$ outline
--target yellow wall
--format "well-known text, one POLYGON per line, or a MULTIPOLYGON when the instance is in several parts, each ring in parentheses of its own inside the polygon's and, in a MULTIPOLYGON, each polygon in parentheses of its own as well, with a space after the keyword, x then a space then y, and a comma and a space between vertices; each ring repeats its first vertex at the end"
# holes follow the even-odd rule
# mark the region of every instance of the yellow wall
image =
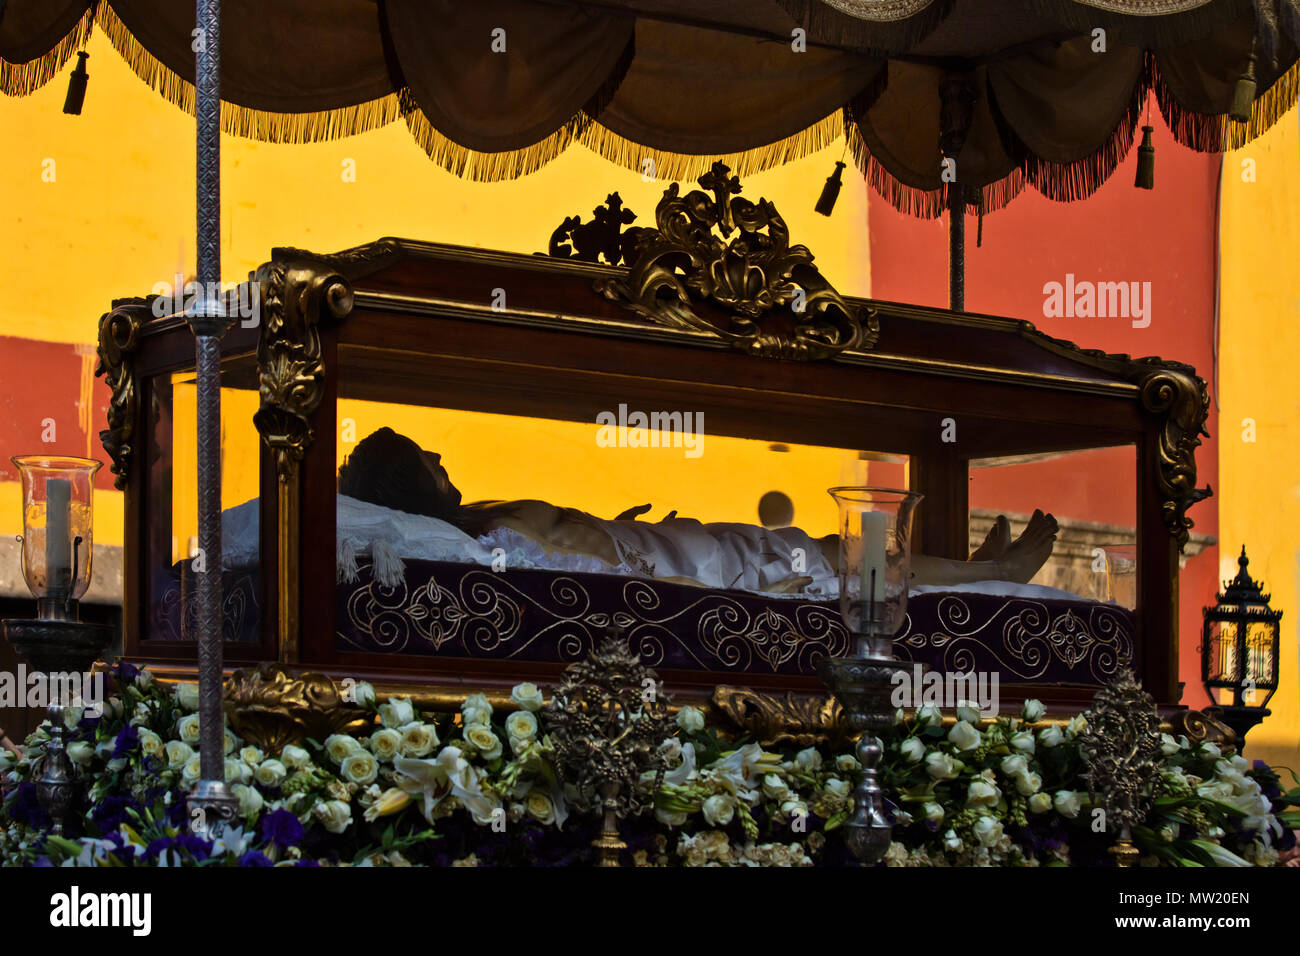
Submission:
POLYGON ((1295 108, 1264 137, 1225 157, 1222 181, 1220 383, 1221 418, 1219 506, 1224 578, 1236 573, 1235 557, 1245 543, 1253 578, 1263 579, 1275 609, 1282 609, 1281 686, 1269 705, 1274 714, 1250 734, 1247 756, 1300 769, 1300 676, 1297 671, 1300 636, 1300 374, 1296 371, 1300 349, 1300 145, 1295 108), (1247 181, 1251 172, 1246 160, 1254 160, 1254 182, 1247 181))
MULTIPOLYGON (((113 297, 146 294, 156 283, 194 270, 193 119, 148 89, 124 64, 101 33, 90 42, 90 82, 82 116, 61 113, 67 81, 61 76, 27 99, 0 98, 0 128, 8 133, 0 158, 0 289, 0 334, 71 343, 94 343, 97 320, 113 297)), ((666 183, 648 181, 577 146, 535 174, 507 183, 479 184, 461 181, 433 164, 399 122, 357 137, 321 144, 279 146, 223 137, 223 280, 238 281, 268 258, 272 246, 293 245, 327 253, 389 235, 526 252, 544 251, 552 230, 569 214, 585 217, 615 189, 647 226, 666 183), (345 181, 344 168, 355 168, 355 182, 345 181)), ((792 240, 811 247, 824 274, 845 294, 869 294, 865 186, 850 176, 830 220, 812 211, 823 182, 844 150, 840 146, 744 181, 745 196, 772 198, 790 226, 792 240)), ((767 483, 771 465, 754 474, 774 454, 761 445, 749 452, 754 468, 745 475, 729 474, 716 454, 671 489, 669 458, 638 457, 635 472, 605 475, 611 483, 587 499, 594 510, 640 503, 651 486, 685 513, 732 512, 751 521, 756 488, 767 483), (646 470, 648 460, 668 469, 646 470)), ((817 488, 862 477, 860 467, 831 451, 803 454, 783 454, 780 487, 817 488)), ((227 506, 257 493, 247 468, 249 425, 226 420, 227 506)), ((492 456, 464 447, 454 476, 462 479, 467 497, 517 493, 487 470, 492 456)), ((120 494, 96 494, 96 541, 109 544, 122 542, 120 494)), ((387 422, 438 446, 450 422, 408 409, 387 422)), ((19 530, 17 484, 0 482, 0 534, 19 530)), ((176 530, 182 550, 194 515, 183 489, 193 481, 178 468, 176 530)), ((541 471, 555 477, 566 436, 556 432, 550 445, 556 458, 541 471)), ((183 461, 186 436, 178 435, 177 459, 183 461)), ((834 513, 826 497, 822 519, 830 523, 834 513)), ((241 403, 226 414, 250 414, 241 403)), ((363 420, 358 439, 375 425, 363 420)))

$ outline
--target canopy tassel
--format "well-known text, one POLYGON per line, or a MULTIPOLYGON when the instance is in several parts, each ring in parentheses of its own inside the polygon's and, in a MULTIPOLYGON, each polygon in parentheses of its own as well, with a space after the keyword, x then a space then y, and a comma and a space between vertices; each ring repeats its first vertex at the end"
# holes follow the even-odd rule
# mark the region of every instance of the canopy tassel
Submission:
POLYGON ((88 58, 88 53, 84 51, 77 51, 78 62, 70 76, 68 89, 63 110, 64 114, 81 115, 88 81, 88 74, 86 70, 86 62, 88 58))
POLYGON ((814 210, 821 215, 829 217, 832 213, 842 186, 842 174, 846 164, 842 161, 836 161, 834 174, 827 178, 819 199, 814 210))
POLYGON ((1134 187, 1150 190, 1154 189, 1154 155, 1155 151, 1152 139, 1153 127, 1149 125, 1142 126, 1143 134, 1143 139, 1138 151, 1138 161, 1134 187))
POLYGON ((1244 72, 1237 79, 1229 112, 1230 119, 1240 123, 1250 122, 1256 92, 1255 66, 1256 62, 1256 42, 1252 41, 1251 53, 1248 58, 1244 72))

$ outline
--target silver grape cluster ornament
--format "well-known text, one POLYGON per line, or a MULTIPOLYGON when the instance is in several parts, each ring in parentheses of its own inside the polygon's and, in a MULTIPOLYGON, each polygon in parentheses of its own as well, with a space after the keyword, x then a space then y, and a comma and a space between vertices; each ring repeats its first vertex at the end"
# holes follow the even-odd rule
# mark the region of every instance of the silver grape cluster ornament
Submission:
POLYGON ((576 806, 582 812, 603 814, 603 833, 592 843, 599 851, 601 866, 618 866, 618 853, 626 846, 618 836, 617 820, 640 814, 653 807, 665 768, 661 744, 676 728, 654 671, 640 662, 620 637, 610 636, 586 659, 569 666, 551 700, 547 723, 562 780, 577 791, 576 806), (649 771, 654 774, 653 787, 642 787, 642 776, 649 771))

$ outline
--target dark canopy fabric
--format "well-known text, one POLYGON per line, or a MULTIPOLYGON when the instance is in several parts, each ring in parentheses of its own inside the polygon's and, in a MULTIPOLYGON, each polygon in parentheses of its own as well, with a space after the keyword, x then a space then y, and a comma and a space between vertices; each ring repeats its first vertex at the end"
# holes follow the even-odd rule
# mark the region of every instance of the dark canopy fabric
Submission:
MULTIPOLYGON (((899 209, 932 217, 944 210, 948 187, 941 178, 940 89, 948 75, 964 74, 974 94, 971 124, 956 159, 965 202, 995 211, 1028 185, 1059 201, 1085 197, 1100 186, 1127 154, 1152 93, 1178 141, 1201 151, 1234 148, 1263 132, 1297 101, 1300 0, 760 0, 223 0, 222 127, 232 134, 280 143, 341 138, 402 119, 432 159, 456 174, 485 182, 531 173, 576 141, 620 164, 665 178, 692 179, 721 157, 743 174, 798 158, 844 137, 866 178, 899 209), (1256 99, 1249 122, 1234 122, 1225 115, 1252 57, 1256 99)), ((97 24, 140 78, 175 104, 193 112, 193 7, 183 0, 10 0, 0 23, 0 88, 8 95, 28 95, 58 74, 97 24)))

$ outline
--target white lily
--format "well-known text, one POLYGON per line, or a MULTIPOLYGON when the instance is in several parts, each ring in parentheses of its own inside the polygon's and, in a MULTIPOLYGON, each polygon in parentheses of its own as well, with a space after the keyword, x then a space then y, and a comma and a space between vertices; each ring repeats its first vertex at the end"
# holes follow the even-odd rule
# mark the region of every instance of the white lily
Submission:
POLYGON ((429 822, 433 822, 433 811, 452 791, 452 777, 460 775, 469 765, 458 748, 450 746, 444 748, 435 759, 396 757, 393 764, 396 775, 395 781, 400 788, 413 796, 423 797, 422 813, 429 822))

